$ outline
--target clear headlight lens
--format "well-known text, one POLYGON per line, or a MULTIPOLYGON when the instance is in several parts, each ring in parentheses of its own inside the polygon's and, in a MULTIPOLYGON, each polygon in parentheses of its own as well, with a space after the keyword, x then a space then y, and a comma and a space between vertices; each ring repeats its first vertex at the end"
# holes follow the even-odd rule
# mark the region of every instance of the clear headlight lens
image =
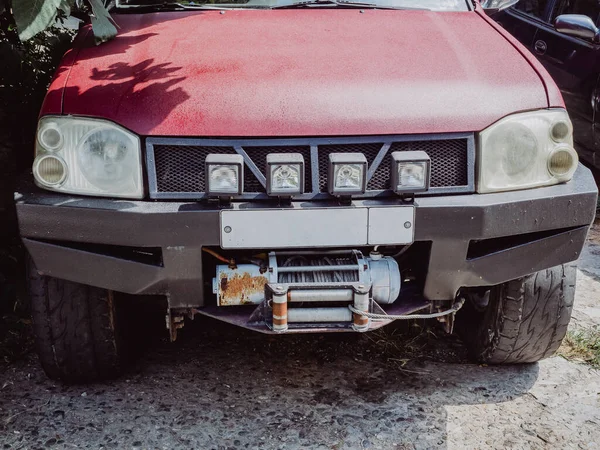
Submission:
POLYGON ((139 162, 136 156, 136 142, 118 130, 107 128, 101 128, 90 132, 82 141, 79 146, 78 157, 81 169, 85 177, 95 185, 107 190, 114 189, 127 190, 131 181, 129 175, 134 172, 139 162))
POLYGON ((50 121, 46 121, 43 126, 39 128, 38 135, 38 142, 41 146, 47 150, 52 151, 59 149, 62 145, 63 141, 63 135, 59 127, 56 122, 50 121))
POLYGON ((346 164, 344 165, 337 165, 334 170, 335 181, 334 184, 336 190, 355 190, 360 189, 362 182, 362 165, 354 164, 346 164))
POLYGON ((223 165, 221 166, 211 166, 210 169, 209 188, 209 192, 228 193, 238 193, 238 178, 239 180, 237 166, 229 166, 223 165))
POLYGON ((425 151, 394 151, 391 156, 392 161, 391 170, 391 184, 394 191, 399 194, 406 194, 425 191, 429 189, 430 181, 430 170, 431 160, 425 151))
POLYGON ((273 181, 272 188, 277 191, 287 191, 285 190, 298 191, 300 184, 300 169, 298 166, 290 165, 281 165, 273 168, 272 177, 273 181))
POLYGON ((552 139, 559 143, 568 141, 569 137, 572 133, 571 123, 563 120, 559 120, 552 125, 551 132, 552 139))
POLYGON ((562 109, 550 109, 517 114, 509 116, 492 125, 479 134, 478 162, 479 174, 477 191, 481 193, 506 191, 552 185, 570 180, 577 167, 578 157, 573 147, 572 126, 566 111, 562 109))
POLYGON ((88 195, 133 198, 142 198, 144 194, 142 176, 141 149, 139 137, 125 129, 108 121, 86 118, 46 116, 40 119, 37 136, 36 157, 33 166, 33 172, 36 182, 43 188, 62 192, 88 195))
POLYGON ((361 153, 329 153, 328 181, 328 190, 330 194, 340 196, 346 196, 364 193, 366 188, 367 162, 365 155, 361 153))
POLYGON ((273 153, 267 155, 266 159, 267 169, 267 194, 275 196, 290 196, 304 193, 304 159, 301 153, 273 153))
POLYGON ((243 190, 243 168, 244 162, 242 156, 238 154, 234 155, 226 154, 208 154, 205 160, 205 171, 207 182, 207 190, 209 195, 221 195, 230 196, 234 194, 241 194, 243 190))
POLYGON ((398 175, 399 185, 396 187, 424 189, 426 183, 426 175, 427 171, 426 167, 427 163, 423 162, 416 162, 412 163, 398 163, 398 175))

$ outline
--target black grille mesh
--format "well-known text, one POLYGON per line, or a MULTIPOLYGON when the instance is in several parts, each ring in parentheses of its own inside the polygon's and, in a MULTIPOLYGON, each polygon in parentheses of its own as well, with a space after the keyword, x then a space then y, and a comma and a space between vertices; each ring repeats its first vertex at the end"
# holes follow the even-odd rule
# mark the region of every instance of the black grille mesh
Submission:
MULTIPOLYGON (((394 151, 424 151, 431 157, 431 187, 456 187, 468 185, 467 139, 448 139, 443 140, 396 142, 392 144, 367 186, 368 191, 389 190, 391 161, 390 154, 394 151)), ((236 154, 234 147, 183 145, 160 145, 154 144, 154 160, 156 176, 156 189, 158 193, 204 193, 206 189, 204 161, 209 153, 226 154, 236 154)), ((327 170, 330 153, 355 152, 364 154, 370 168, 381 149, 384 143, 319 145, 318 149, 319 175, 319 192, 327 192, 327 170)), ((310 145, 303 146, 271 146, 259 147, 245 146, 244 150, 262 173, 266 176, 266 155, 270 153, 302 153, 305 163, 305 192, 312 192, 311 156, 310 145)), ((263 193, 265 190, 246 164, 244 168, 244 193, 263 193)))
MULTIPOLYGON (((233 147, 176 146, 166 145, 159 145, 154 148, 157 185, 157 192, 203 193, 206 189, 205 174, 205 163, 206 156, 212 153, 223 154, 237 154, 233 147)), ((260 192, 262 188, 261 184, 247 167, 244 167, 244 189, 248 192, 260 192)))

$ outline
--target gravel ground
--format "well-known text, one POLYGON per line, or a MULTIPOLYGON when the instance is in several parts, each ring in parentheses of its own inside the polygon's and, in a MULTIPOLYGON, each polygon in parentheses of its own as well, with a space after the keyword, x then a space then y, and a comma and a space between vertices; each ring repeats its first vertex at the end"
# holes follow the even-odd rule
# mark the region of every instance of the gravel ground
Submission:
MULTIPOLYGON (((201 319, 184 329, 177 344, 150 339, 141 355, 132 359, 132 366, 123 378, 111 383, 80 386, 66 386, 47 380, 33 353, 10 365, 0 365, 0 444, 5 448, 188 448, 211 449, 248 448, 380 449, 479 448, 600 448, 600 373, 588 366, 556 357, 531 365, 492 367, 469 364, 459 340, 416 325, 364 335, 292 336, 270 337, 201 319)), ((597 226, 582 256, 573 326, 581 328, 600 323, 600 232, 597 226)))

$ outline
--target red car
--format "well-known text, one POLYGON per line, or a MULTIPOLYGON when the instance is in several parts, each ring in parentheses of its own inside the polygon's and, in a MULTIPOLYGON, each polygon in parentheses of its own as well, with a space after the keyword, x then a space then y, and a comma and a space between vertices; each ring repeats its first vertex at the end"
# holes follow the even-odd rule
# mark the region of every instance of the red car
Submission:
POLYGON ((90 25, 81 28, 73 49, 66 54, 49 89, 40 116, 32 181, 25 180, 16 196, 21 235, 30 256, 29 284, 40 359, 49 376, 71 382, 114 376, 123 368, 122 347, 115 318, 120 293, 167 298, 167 325, 174 340, 185 319, 199 313, 265 333, 370 331, 396 320, 417 317, 438 318, 450 333, 455 325, 475 359, 490 363, 532 362, 554 354, 566 331, 574 298, 575 265, 596 209, 597 191, 591 172, 579 164, 573 148, 572 125, 557 87, 536 59, 471 0, 386 0, 382 2, 258 0, 220 4, 119 1, 111 11, 120 28, 116 39, 95 47, 90 25))

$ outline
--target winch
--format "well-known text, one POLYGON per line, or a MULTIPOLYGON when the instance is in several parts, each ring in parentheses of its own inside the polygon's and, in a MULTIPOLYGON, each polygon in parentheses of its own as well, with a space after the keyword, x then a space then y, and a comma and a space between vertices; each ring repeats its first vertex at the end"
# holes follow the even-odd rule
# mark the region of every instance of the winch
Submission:
POLYGON ((275 331, 286 331, 291 324, 350 324, 357 332, 369 329, 369 318, 351 312, 347 305, 351 304, 357 310, 369 312, 372 301, 381 304, 391 304, 399 297, 401 285, 400 271, 396 261, 392 257, 384 256, 377 252, 371 252, 367 258, 359 250, 343 250, 324 253, 309 252, 271 252, 266 259, 252 259, 253 264, 217 265, 213 288, 219 306, 263 305, 265 321, 275 331))

